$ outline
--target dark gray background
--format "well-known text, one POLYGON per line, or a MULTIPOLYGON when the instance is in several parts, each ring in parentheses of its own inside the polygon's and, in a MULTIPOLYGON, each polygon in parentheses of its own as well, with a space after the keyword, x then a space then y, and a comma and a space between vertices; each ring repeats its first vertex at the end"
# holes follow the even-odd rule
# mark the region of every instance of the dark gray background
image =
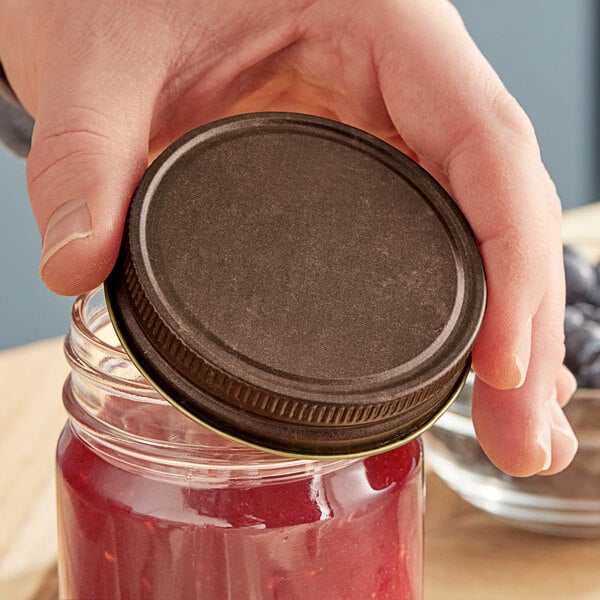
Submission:
MULTIPOLYGON (((598 19, 597 3, 590 0, 454 0, 472 35, 484 53, 530 116, 536 129, 545 162, 556 183, 565 208, 597 200, 598 196, 597 163, 597 61, 599 52, 594 41, 598 19)), ((67 328, 71 299, 56 297, 44 288, 37 274, 40 245, 39 234, 28 204, 23 163, 0 148, 0 325, 0 348, 10 347, 46 337, 64 334, 67 328)))

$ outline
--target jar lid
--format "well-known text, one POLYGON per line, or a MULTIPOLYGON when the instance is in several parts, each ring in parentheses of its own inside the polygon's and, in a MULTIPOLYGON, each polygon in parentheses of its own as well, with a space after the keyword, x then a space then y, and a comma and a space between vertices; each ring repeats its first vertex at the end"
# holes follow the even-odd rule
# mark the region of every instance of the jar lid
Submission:
POLYGON ((445 410, 464 382, 470 363, 470 351, 482 319, 485 302, 484 270, 471 229, 451 198, 421 167, 387 143, 357 129, 321 118, 293 113, 256 113, 220 120, 188 133, 163 152, 148 169, 132 199, 118 262, 104 285, 113 324, 127 352, 149 381, 173 404, 204 425, 235 439, 268 450, 300 457, 358 456, 393 448, 421 434, 445 410))

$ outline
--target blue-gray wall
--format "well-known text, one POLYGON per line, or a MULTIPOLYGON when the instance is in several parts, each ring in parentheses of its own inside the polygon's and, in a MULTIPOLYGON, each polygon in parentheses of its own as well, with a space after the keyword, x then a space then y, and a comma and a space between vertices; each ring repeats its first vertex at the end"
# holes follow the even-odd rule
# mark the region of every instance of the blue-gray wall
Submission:
POLYGON ((38 276, 38 264, 41 245, 39 233, 27 199, 24 161, 16 158, 0 147, 0 348, 5 348, 56 335, 61 335, 67 329, 71 299, 56 296, 47 290, 38 276))
MULTIPOLYGON (((512 92, 529 114, 536 128, 544 159, 557 185, 565 206, 573 206, 598 199, 596 173, 597 155, 596 82, 594 66, 599 53, 594 43, 597 20, 596 2, 591 0, 454 0, 472 35, 512 92)), ((6 348, 49 336, 62 335, 66 330, 71 299, 55 297, 42 286, 37 274, 40 244, 38 232, 27 201, 23 162, 0 149, 0 348, 6 348)))
POLYGON ((536 129, 544 161, 556 184, 564 206, 570 207, 600 199, 597 189, 597 90, 598 80, 596 75, 599 46, 596 39, 600 3, 593 0, 453 0, 477 44, 499 74, 508 88, 528 113, 536 129))

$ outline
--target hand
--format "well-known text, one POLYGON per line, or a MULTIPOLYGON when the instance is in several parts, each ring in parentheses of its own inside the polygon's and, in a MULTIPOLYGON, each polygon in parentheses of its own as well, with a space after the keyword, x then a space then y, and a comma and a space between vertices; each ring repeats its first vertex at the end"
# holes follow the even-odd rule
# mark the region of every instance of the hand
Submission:
POLYGON ((62 294, 79 294, 103 282, 116 259, 128 202, 150 159, 183 132, 218 117, 256 110, 289 110, 323 115, 363 128, 395 145, 430 171, 454 197, 475 231, 486 268, 489 296, 485 319, 472 354, 477 377, 472 415, 482 447, 500 468, 514 475, 558 472, 572 460, 577 444, 561 409, 574 389, 574 379, 562 366, 564 291, 560 231, 561 208, 553 185, 543 166, 531 124, 470 39, 452 5, 444 0, 255 0, 244 2, 233 0, 0 0, 0 57, 15 92, 36 121, 27 171, 32 206, 43 237, 40 273, 50 289, 62 294))

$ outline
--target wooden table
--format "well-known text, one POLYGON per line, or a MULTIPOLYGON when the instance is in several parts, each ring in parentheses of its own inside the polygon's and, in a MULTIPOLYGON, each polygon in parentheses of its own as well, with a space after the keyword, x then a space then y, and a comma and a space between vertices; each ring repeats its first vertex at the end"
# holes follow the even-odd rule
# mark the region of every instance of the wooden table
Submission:
MULTIPOLYGON (((0 515, 3 523, 0 532, 0 600, 55 600, 57 596, 54 481, 54 446, 65 418, 60 397, 62 384, 67 372, 60 339, 51 339, 0 353, 0 380, 4 394, 0 402, 0 515)), ((600 540, 576 540, 545 537, 516 530, 464 502, 432 473, 428 473, 425 555, 425 600, 600 600, 600 540)), ((600 204, 573 210, 565 221, 565 239, 598 239, 600 232, 600 204)))

